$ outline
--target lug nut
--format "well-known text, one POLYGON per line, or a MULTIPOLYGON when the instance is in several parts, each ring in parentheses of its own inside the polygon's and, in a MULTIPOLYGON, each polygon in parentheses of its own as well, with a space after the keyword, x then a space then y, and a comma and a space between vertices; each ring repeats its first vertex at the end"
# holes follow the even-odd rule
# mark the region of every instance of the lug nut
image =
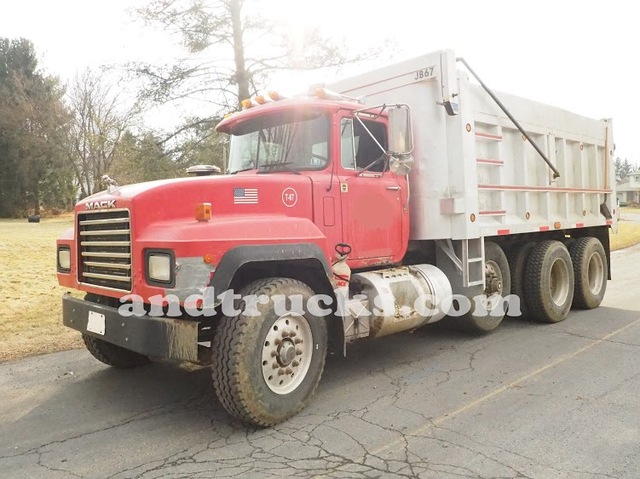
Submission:
POLYGON ((278 375, 280 376, 285 374, 285 370, 282 368, 278 370, 278 375))
POLYGON ((300 363, 299 362, 294 360, 292 363, 292 366, 295 367, 299 366, 300 363))
POLYGON ((275 357, 277 356, 277 352, 275 351, 273 351, 270 353, 271 357, 275 357))
POLYGON ((289 336, 289 332, 285 330, 282 333, 282 337, 285 338, 287 338, 289 336))
POLYGON ((296 349, 296 355, 302 355, 303 351, 300 349, 296 349))
POLYGON ((289 334, 289 336, 293 338, 294 337, 298 334, 294 331, 291 331, 289 334))
POLYGON ((281 339, 277 338, 274 342, 276 346, 280 346, 282 343, 281 339))
POLYGON ((303 340, 299 339, 295 339, 294 342, 295 344, 299 344, 303 343, 303 340))
POLYGON ((293 373, 293 370, 290 368, 286 368, 285 372, 288 376, 289 375, 293 373))
POLYGON ((276 362, 275 361, 272 365, 272 369, 277 369, 279 366, 280 365, 276 362))

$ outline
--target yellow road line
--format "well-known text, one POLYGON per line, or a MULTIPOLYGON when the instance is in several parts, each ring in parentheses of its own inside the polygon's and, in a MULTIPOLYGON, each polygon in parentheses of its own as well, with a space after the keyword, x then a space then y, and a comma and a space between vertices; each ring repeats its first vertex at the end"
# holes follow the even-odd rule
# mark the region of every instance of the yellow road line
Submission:
MULTIPOLYGON (((588 350, 608 340, 612 337, 639 323, 640 323, 640 317, 634 321, 608 334, 601 338, 597 339, 573 352, 566 354, 551 362, 525 375, 506 385, 500 387, 487 394, 464 405, 457 409, 426 423, 415 429, 404 434, 410 436, 419 435, 491 399, 511 388, 560 364, 579 355, 588 350)), ((406 442, 402 437, 381 446, 370 452, 370 454, 377 455, 397 445, 406 442)))

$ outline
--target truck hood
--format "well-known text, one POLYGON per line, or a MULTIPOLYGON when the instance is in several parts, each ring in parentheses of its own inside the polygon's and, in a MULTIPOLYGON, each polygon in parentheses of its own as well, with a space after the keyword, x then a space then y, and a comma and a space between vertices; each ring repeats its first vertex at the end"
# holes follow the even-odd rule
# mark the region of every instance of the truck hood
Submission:
POLYGON ((262 214, 271 214, 312 218, 312 189, 311 180, 308 176, 285 173, 261 174, 253 173, 233 175, 186 178, 156 181, 119 187, 98 193, 82 200, 76 206, 76 211, 81 212, 89 210, 129 209, 136 222, 144 218, 144 224, 181 218, 194 221, 196 205, 200 203, 211 203, 213 218, 230 217, 262 214))

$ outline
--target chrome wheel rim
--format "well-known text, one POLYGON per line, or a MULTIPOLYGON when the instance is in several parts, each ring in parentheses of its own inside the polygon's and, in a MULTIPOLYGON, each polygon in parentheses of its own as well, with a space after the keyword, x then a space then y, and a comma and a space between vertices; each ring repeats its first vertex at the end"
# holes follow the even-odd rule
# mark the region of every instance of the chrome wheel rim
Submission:
POLYGON ((551 299, 556 306, 563 306, 566 302, 569 295, 570 288, 569 279, 569 273, 567 263, 561 259, 556 259, 551 266, 550 273, 550 287, 551 299))
POLYGON ((277 394, 284 395, 294 391, 304 380, 309 369, 313 352, 313 337, 309 324, 304 316, 293 313, 289 313, 277 319, 271 327, 264 340, 262 351, 262 371, 265 382, 271 391, 277 394))
POLYGON ((588 288, 593 295, 598 295, 602 288, 604 280, 604 264, 602 258, 598 253, 594 252, 589 258, 588 263, 587 278, 588 276, 588 288))

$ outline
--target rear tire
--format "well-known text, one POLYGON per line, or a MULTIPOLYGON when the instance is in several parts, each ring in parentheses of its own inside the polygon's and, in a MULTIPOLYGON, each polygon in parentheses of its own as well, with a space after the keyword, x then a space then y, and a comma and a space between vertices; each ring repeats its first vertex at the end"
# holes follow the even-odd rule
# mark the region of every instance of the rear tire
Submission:
POLYGON ((571 258, 565 245, 559 241, 551 240, 541 242, 533 248, 527 261, 525 287, 527 302, 532 318, 541 322, 554 323, 564 320, 570 311, 574 292, 574 273, 571 258))
MULTIPOLYGON (((484 294, 487 300, 493 295, 497 294, 502 298, 506 298, 511 292, 511 278, 508 260, 504 252, 500 246, 492 242, 485 242, 485 265, 486 285, 484 294)), ((476 334, 489 332, 497 328, 504 318, 506 311, 500 312, 498 308, 506 309, 503 301, 497 305, 492 301, 484 310, 476 312, 475 307, 475 302, 472 297, 471 304, 472 310, 469 312, 457 318, 457 323, 461 329, 467 332, 476 334)))
MULTIPOLYGON (((241 292, 242 297, 252 295, 269 297, 268 304, 256 303, 257 316, 245 315, 243 311, 237 317, 222 317, 213 340, 212 375, 214 388, 221 403, 228 412, 243 422, 262 427, 275 425, 295 415, 305 407, 313 395, 319 382, 324 367, 327 344, 327 331, 325 319, 310 314, 306 309, 307 300, 315 293, 305 284, 296 280, 284 278, 268 278, 251 282, 241 292), (272 297, 276 295, 302 295, 304 311, 302 315, 294 313, 278 315, 272 297)), ((239 310, 244 310, 245 303, 241 300, 239 310)), ((287 301, 288 310, 292 305, 287 301)))
POLYGON ((126 349, 89 335, 83 334, 82 337, 86 347, 92 356, 103 363, 118 369, 131 369, 150 363, 150 357, 126 349))
POLYGON ((509 316, 516 317, 523 320, 529 319, 531 315, 527 304, 525 290, 525 273, 528 257, 535 244, 534 242, 526 242, 528 243, 519 244, 510 249, 507 254, 511 276, 511 294, 517 296, 520 302, 520 316, 513 316, 514 311, 510 311, 509 316))
POLYGON ((573 306, 582 309, 590 309, 597 308, 603 300, 606 289, 608 277, 608 267, 607 258, 603 247, 600 241, 594 237, 583 237, 575 240, 570 249, 570 254, 574 268, 575 284, 573 300, 573 306))

